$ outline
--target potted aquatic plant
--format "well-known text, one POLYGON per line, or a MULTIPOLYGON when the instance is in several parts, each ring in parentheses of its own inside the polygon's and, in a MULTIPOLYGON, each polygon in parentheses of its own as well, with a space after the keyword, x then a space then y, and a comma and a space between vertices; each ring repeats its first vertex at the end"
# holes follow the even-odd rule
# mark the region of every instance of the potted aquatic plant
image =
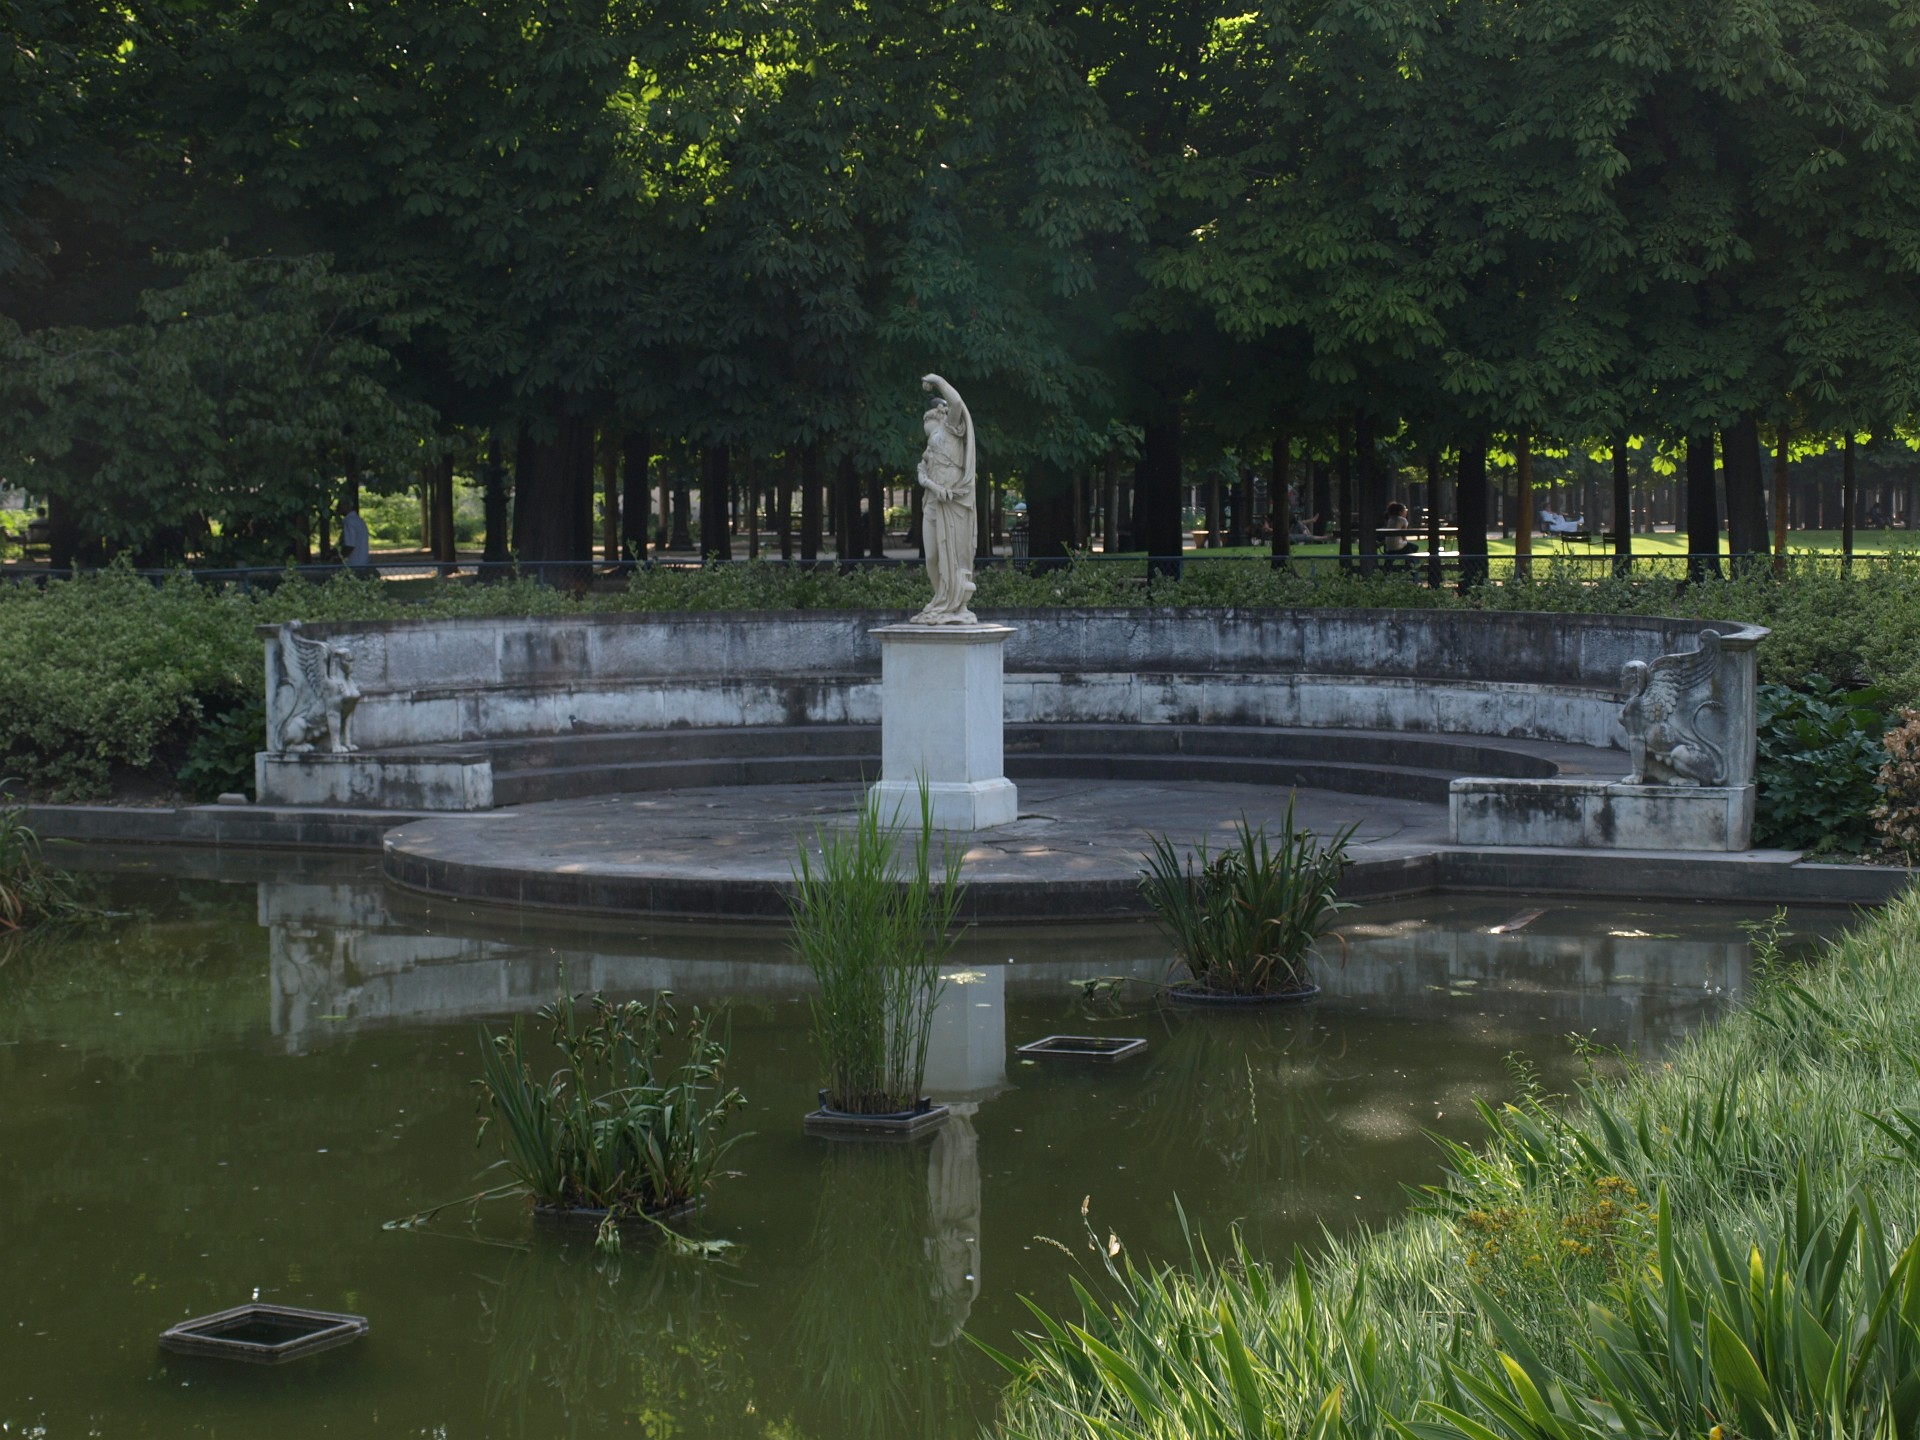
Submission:
POLYGON ((730 1116, 746 1103, 740 1091, 724 1081, 730 1041, 717 1016, 694 1009, 684 1021, 665 993, 650 1001, 612 1002, 597 994, 588 999, 584 1015, 569 993, 539 1011, 558 1065, 541 1079, 519 1020, 503 1033, 481 1033, 483 1130, 496 1128, 509 1187, 530 1197, 536 1216, 592 1223, 605 1243, 615 1242, 621 1222, 661 1220, 696 1204, 727 1150, 739 1137, 725 1135, 730 1116))
POLYGON ((1355 827, 1349 826, 1324 843, 1310 831, 1294 828, 1291 800, 1285 818, 1285 838, 1275 841, 1242 818, 1236 844, 1211 856, 1203 840, 1186 859, 1163 837, 1154 837, 1148 865, 1140 877, 1142 891, 1175 946, 1175 966, 1185 966, 1187 979, 1169 987, 1168 996, 1178 1002, 1236 1004, 1306 1000, 1319 992, 1309 973, 1311 954, 1344 903, 1336 899, 1337 886, 1349 861, 1347 845, 1355 827))
POLYGON ((906 865, 900 864, 901 824, 884 820, 870 798, 850 827, 817 831, 814 854, 801 845, 789 899, 794 949, 813 975, 812 1019, 822 1078, 819 1109, 808 1116, 809 1129, 917 1130, 946 1118, 944 1111, 921 1096, 932 1017, 941 987, 939 968, 952 944, 951 927, 965 889, 959 880, 962 846, 947 845, 942 874, 933 875, 930 802, 922 790, 920 824, 906 865))

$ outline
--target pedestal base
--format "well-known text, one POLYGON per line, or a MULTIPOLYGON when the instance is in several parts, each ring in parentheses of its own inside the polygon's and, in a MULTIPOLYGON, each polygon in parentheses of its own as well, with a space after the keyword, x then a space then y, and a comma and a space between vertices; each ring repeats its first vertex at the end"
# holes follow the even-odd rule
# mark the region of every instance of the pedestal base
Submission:
POLYGON ((884 822, 919 825, 921 786, 926 788, 935 829, 968 831, 1008 824, 1017 818, 1017 789, 1004 775, 1003 647, 1012 627, 990 624, 926 626, 903 624, 874 630, 882 645, 882 776, 869 792, 884 822))
POLYGON ((1737 852, 1749 849, 1754 815, 1754 787, 1639 785, 1617 781, 1460 778, 1450 786, 1450 833, 1455 845, 1607 848, 1614 849, 1737 852))
MULTIPOLYGON (((931 826, 937 830, 966 831, 1011 824, 1018 816, 1017 786, 1003 777, 982 782, 927 782, 931 826)), ((917 828, 921 819, 919 783, 883 780, 870 787, 869 799, 877 806, 882 823, 917 828)))

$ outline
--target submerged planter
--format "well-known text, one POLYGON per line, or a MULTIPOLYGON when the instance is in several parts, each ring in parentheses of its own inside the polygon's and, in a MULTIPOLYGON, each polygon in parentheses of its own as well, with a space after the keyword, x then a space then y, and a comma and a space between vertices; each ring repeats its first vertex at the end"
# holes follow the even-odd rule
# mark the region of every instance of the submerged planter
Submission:
POLYGON ((349 1314, 308 1310, 256 1302, 175 1324, 161 1335, 159 1344, 169 1351, 269 1365, 282 1363, 350 1343, 368 1333, 369 1323, 364 1317, 349 1314))
POLYGON ((1311 1000, 1320 993, 1320 987, 1313 985, 1293 990, 1246 994, 1208 990, 1190 981, 1166 988, 1165 995, 1171 1003, 1199 1006, 1232 1007, 1252 1007, 1296 1004, 1311 1000))
POLYGON ((949 1118, 949 1108, 924 1096, 913 1109, 899 1112, 870 1114, 835 1110, 828 1106, 826 1090, 822 1089, 819 1094, 819 1108, 805 1116, 803 1122, 806 1132, 836 1137, 905 1138, 933 1130, 949 1118))
POLYGON ((1113 1063, 1138 1056, 1147 1049, 1147 1040, 1142 1037, 1105 1037, 1070 1035, 1054 1035, 1017 1047, 1016 1053, 1027 1058, 1055 1058, 1100 1063, 1113 1063))
MULTIPOLYGON (((554 1230, 585 1232, 596 1232, 610 1214, 606 1208, 554 1206, 536 1203, 531 1207, 535 1223, 554 1230)), ((614 1223, 623 1229, 650 1227, 650 1222, 668 1222, 694 1214, 702 1203, 698 1196, 653 1212, 620 1215, 614 1223)))

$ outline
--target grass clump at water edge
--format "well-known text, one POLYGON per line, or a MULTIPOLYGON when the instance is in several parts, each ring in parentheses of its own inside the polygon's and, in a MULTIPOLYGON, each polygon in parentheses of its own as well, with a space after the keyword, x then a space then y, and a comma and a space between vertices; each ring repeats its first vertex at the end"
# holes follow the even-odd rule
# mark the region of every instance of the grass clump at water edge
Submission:
MULTIPOLYGON (((45 863, 37 833, 26 823, 24 807, 0 804, 0 933, 18 932, 46 922, 94 917, 99 913, 75 897, 72 876, 45 863)), ((0 781, 0 789, 10 782, 0 781)))
POLYGON ((1448 1174, 1404 1220, 1275 1268, 1236 1245, 1220 1264, 1198 1246, 1192 1265, 1151 1270, 1113 1262, 1102 1300, 1084 1288, 1072 1322, 1042 1315, 1020 1358, 1000 1357, 1012 1372, 1000 1433, 1039 1439, 1293 1434, 1438 1440, 1695 1435, 1913 1435, 1920 1424, 1920 970, 1920 899, 1910 893, 1827 947, 1811 971, 1793 970, 1763 948, 1755 995, 1745 1009, 1618 1080, 1592 1075, 1565 1109, 1538 1095, 1483 1110, 1489 1132, 1481 1147, 1447 1146, 1448 1174))
POLYGON ((947 845, 942 876, 933 876, 931 805, 923 786, 918 829, 903 873, 899 862, 902 823, 883 820, 876 802, 869 798, 850 827, 816 832, 817 855, 801 845, 789 901, 794 949, 813 975, 812 1022, 828 1107, 845 1113, 884 1114, 907 1112, 918 1105, 933 1014, 941 986, 939 968, 952 943, 952 925, 965 890, 960 880, 963 847, 947 845))

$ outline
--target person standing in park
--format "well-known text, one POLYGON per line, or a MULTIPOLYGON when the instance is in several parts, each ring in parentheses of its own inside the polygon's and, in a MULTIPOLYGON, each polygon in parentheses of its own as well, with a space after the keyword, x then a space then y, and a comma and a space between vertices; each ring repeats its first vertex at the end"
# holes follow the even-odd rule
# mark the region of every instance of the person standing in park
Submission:
POLYGON ((343 565, 351 571, 370 567, 370 534, 367 526, 351 499, 343 499, 341 503, 341 523, 340 552, 343 565))
POLYGON ((964 402, 951 385, 938 375, 930 374, 922 378, 923 389, 938 395, 922 417, 927 443, 917 471, 918 484, 926 491, 922 527, 933 598, 911 621, 916 624, 977 624, 968 604, 975 588, 972 571, 977 538, 975 500, 976 453, 972 419, 964 402))

